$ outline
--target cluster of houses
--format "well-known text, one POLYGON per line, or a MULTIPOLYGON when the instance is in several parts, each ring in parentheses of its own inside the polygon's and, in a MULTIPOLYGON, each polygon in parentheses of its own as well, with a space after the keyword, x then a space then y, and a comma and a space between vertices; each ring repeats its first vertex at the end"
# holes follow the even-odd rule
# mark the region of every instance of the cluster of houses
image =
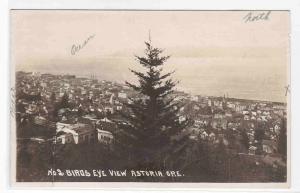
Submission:
MULTIPOLYGON (((123 110, 123 102, 130 102, 129 97, 133 96, 134 92, 123 85, 108 81, 99 81, 95 79, 77 77, 70 75, 63 75, 41 74, 22 72, 17 72, 17 90, 20 94, 25 93, 32 96, 37 95, 43 100, 39 103, 26 104, 28 112, 32 114, 39 113, 40 115, 47 114, 51 109, 54 103, 59 101, 66 93, 70 104, 74 104, 67 109, 74 113, 79 112, 92 113, 100 115, 107 114, 105 113, 113 114, 117 111, 123 110)), ((63 114, 64 112, 59 113, 63 114)))
POLYGON ((280 132, 282 125, 282 119, 286 117, 286 105, 283 103, 275 103, 271 102, 234 99, 226 97, 211 97, 191 96, 189 100, 186 101, 186 105, 180 109, 181 115, 179 120, 186 120, 188 115, 193 121, 193 125, 189 128, 190 138, 196 140, 207 140, 208 142, 215 143, 224 142, 225 146, 229 144, 225 134, 230 133, 233 135, 236 141, 240 141, 241 139, 242 132, 246 132, 249 146, 246 152, 251 155, 255 155, 260 147, 265 154, 273 154, 277 152, 278 142, 280 132), (263 130, 263 138, 259 141, 255 138, 257 130, 263 130))
MULTIPOLYGON (((66 124, 58 122, 56 125, 56 131, 57 135, 56 139, 56 143, 66 144, 67 143, 81 144, 82 143, 91 143, 98 142, 109 145, 113 142, 113 136, 112 132, 107 130, 105 127, 105 131, 101 126, 100 127, 93 127, 92 125, 88 124, 81 123, 71 124, 66 124)), ((105 124, 115 124, 110 121, 111 120, 98 120, 96 124, 101 125, 101 121, 105 124)))
MULTIPOLYGON (((17 92, 21 95, 25 92, 27 97, 36 98, 42 100, 32 100, 20 99, 17 101, 17 108, 22 109, 22 113, 34 115, 37 117, 36 122, 38 124, 51 118, 51 112, 53 112, 53 103, 57 102, 67 93, 70 106, 67 108, 63 108, 58 111, 59 120, 57 120, 55 125, 56 133, 56 143, 64 144, 69 143, 81 144, 97 141, 106 144, 112 143, 114 138, 113 133, 117 126, 116 121, 118 112, 128 113, 129 112, 123 104, 142 97, 130 89, 123 85, 108 81, 102 81, 92 78, 82 78, 71 75, 38 74, 25 72, 17 72, 16 76, 17 80, 17 92)), ((189 133, 191 139, 198 140, 206 140, 213 144, 222 142, 226 145, 230 144, 224 133, 231 130, 236 139, 240 139, 241 131, 246 131, 249 141, 248 154, 255 154, 258 147, 258 142, 255 138, 255 133, 257 129, 261 127, 264 131, 264 138, 261 142, 263 151, 269 154, 276 152, 278 136, 280 132, 281 126, 280 120, 286 115, 286 104, 261 101, 257 101, 220 97, 194 96, 183 92, 177 91, 175 101, 182 103, 179 110, 179 121, 184 121, 188 119, 194 120, 192 125, 183 132, 189 133)), ((122 124, 126 121, 119 120, 122 124)))
MULTIPOLYGON (((53 122, 49 121, 43 117, 38 116, 34 118, 34 124, 45 128, 54 130, 55 137, 48 139, 52 141, 57 144, 68 144, 72 143, 73 144, 94 143, 96 142, 108 145, 112 144, 114 139, 113 134, 117 126, 114 122, 106 118, 102 119, 98 119, 92 118, 88 116, 82 118, 82 121, 73 124, 60 122, 53 122)), ((33 141, 45 142, 46 140, 42 138, 33 137, 33 141)))

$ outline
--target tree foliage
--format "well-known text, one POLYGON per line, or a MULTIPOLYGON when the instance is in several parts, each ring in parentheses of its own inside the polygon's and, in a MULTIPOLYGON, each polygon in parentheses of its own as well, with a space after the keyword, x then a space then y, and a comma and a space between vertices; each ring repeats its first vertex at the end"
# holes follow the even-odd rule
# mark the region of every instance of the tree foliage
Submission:
POLYGON ((284 156, 286 159, 287 153, 287 142, 286 125, 287 125, 286 120, 287 119, 283 118, 281 123, 281 127, 279 135, 278 144, 278 152, 284 156))
POLYGON ((246 149, 247 150, 248 150, 250 145, 249 142, 249 138, 247 134, 246 130, 242 130, 241 135, 241 142, 246 149))
POLYGON ((68 108, 69 106, 69 97, 67 93, 63 93, 65 94, 63 95, 60 102, 58 106, 59 106, 60 110, 62 108, 68 108))
POLYGON ((55 92, 52 92, 50 98, 50 102, 52 102, 54 104, 56 101, 56 96, 55 92))
POLYGON ((182 129, 186 127, 188 121, 180 122, 179 121, 178 113, 180 104, 174 101, 173 92, 174 94, 174 88, 177 83, 170 78, 173 72, 163 74, 163 66, 169 57, 170 56, 161 56, 163 51, 158 48, 154 48, 149 40, 149 42, 145 42, 146 46, 145 52, 145 56, 136 56, 137 61, 146 69, 146 72, 139 72, 131 69, 130 71, 138 78, 138 84, 126 82, 127 85, 135 91, 139 93, 141 97, 137 99, 131 99, 132 103, 126 105, 131 111, 131 113, 124 115, 129 124, 120 128, 117 135, 117 142, 127 153, 129 160, 140 167, 162 168, 164 164, 173 154, 182 150, 184 146, 183 139, 185 137, 180 137, 182 129))

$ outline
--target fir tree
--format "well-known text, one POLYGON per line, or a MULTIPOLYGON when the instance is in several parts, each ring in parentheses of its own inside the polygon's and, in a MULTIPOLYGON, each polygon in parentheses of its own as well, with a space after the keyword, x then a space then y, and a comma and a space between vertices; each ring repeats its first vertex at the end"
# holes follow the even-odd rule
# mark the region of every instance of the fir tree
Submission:
POLYGON ((261 155, 263 152, 263 147, 262 142, 265 137, 264 129, 261 124, 259 127, 255 129, 254 138, 257 141, 256 144, 257 147, 256 154, 261 155))
POLYGON ((278 138, 279 138, 278 141, 278 151, 285 159, 287 156, 287 142, 286 125, 287 125, 286 120, 285 118, 282 118, 281 127, 280 132, 278 138))
POLYGON ((242 139, 241 137, 241 142, 247 151, 248 151, 248 150, 250 146, 249 142, 249 138, 247 134, 246 130, 242 130, 241 135, 242 139))
POLYGON ((64 94, 61 99, 59 106, 60 110, 62 108, 68 108, 69 106, 69 97, 67 93, 64 93, 64 94))
POLYGON ((56 101, 56 96, 55 92, 52 92, 50 97, 50 101, 53 105, 56 101))
POLYGON ((49 112, 51 112, 50 116, 50 120, 52 121, 56 121, 57 119, 57 113, 58 109, 56 101, 56 96, 55 92, 52 92, 50 98, 50 102, 49 100, 50 104, 50 107, 51 111, 49 112))
MULTIPOLYGON (((67 93, 64 93, 64 94, 61 99, 58 103, 53 103, 54 108, 53 111, 53 116, 52 114, 53 118, 52 117, 53 121, 58 121, 58 111, 61 109, 65 108, 69 108, 69 98, 67 93)), ((51 101, 53 98, 52 99, 53 95, 51 95, 51 96, 51 101)))
POLYGON ((167 73, 162 73, 163 67, 169 56, 161 56, 163 51, 158 48, 154 48, 149 39, 149 42, 145 42, 146 46, 145 52, 145 56, 136 56, 137 61, 146 69, 146 72, 138 72, 134 70, 129 70, 137 77, 139 82, 137 85, 127 82, 126 81, 127 86, 131 88, 139 94, 139 99, 131 99, 132 103, 125 105, 130 109, 131 113, 124 115, 129 124, 121 126, 117 135, 116 133, 116 141, 126 152, 130 163, 135 165, 131 167, 146 168, 152 168, 161 169, 166 167, 167 164, 170 167, 171 162, 168 162, 174 154, 181 152, 185 146, 185 137, 180 137, 182 134, 182 129, 187 126, 188 121, 179 122, 178 112, 181 105, 175 102, 174 89, 177 82, 173 81, 170 77, 173 72, 167 73))

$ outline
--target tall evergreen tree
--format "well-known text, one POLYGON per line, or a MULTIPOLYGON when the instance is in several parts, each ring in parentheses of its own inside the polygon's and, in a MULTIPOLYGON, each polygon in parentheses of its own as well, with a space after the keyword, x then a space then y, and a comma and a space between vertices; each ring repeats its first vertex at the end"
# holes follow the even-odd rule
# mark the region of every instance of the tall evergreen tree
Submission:
POLYGON ((284 158, 288 157, 287 156, 287 133, 286 129, 287 125, 286 120, 285 118, 282 118, 280 132, 278 138, 279 138, 278 141, 278 152, 283 155, 284 158))
POLYGON ((241 137, 241 142, 247 151, 248 151, 248 150, 250 146, 249 142, 249 138, 245 129, 243 131, 242 129, 241 135, 242 139, 241 137))
POLYGON ((69 106, 69 97, 67 93, 64 93, 64 94, 61 99, 59 106, 59 108, 68 108, 69 106))
POLYGON ((56 101, 56 96, 55 92, 52 92, 50 97, 50 101, 53 105, 56 101))
POLYGON ((133 70, 130 71, 137 77, 139 82, 137 85, 127 82, 126 81, 127 86, 131 88, 139 94, 139 99, 131 99, 132 103, 128 104, 124 104, 131 110, 131 114, 123 115, 128 121, 129 125, 120 127, 119 131, 116 135, 116 141, 119 146, 126 150, 130 163, 135 164, 133 167, 143 168, 152 168, 161 169, 166 167, 166 165, 170 166, 171 162, 167 163, 168 158, 184 149, 185 143, 185 137, 182 137, 182 129, 186 127, 189 121, 180 122, 179 120, 178 113, 180 104, 174 101, 174 88, 177 82, 173 81, 170 76, 173 72, 162 74, 163 66, 169 57, 170 56, 161 56, 163 51, 158 48, 153 48, 150 40, 146 43, 145 56, 136 56, 137 61, 147 70, 144 73, 133 70))
POLYGON ((262 142, 265 137, 265 132, 263 127, 262 126, 261 124, 259 127, 255 129, 254 138, 257 142, 256 143, 257 151, 256 149, 256 154, 261 155, 263 152, 263 146, 262 142))
MULTIPOLYGON (((65 108, 69 108, 69 98, 67 93, 63 93, 65 94, 61 97, 61 100, 57 103, 54 102, 53 105, 54 107, 53 112, 53 116, 52 114, 53 118, 52 119, 54 120, 52 121, 57 121, 58 119, 58 111, 61 109, 65 108)), ((51 101, 53 98, 52 99, 53 95, 51 95, 51 96, 51 101)))

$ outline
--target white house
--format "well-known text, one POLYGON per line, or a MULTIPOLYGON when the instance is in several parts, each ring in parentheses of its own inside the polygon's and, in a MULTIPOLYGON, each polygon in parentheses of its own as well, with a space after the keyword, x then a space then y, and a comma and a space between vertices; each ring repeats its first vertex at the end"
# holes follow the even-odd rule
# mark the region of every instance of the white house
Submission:
POLYGON ((209 140, 211 141, 215 141, 216 137, 215 133, 211 132, 209 135, 209 140))
POLYGON ((254 155, 255 155, 255 153, 257 149, 258 148, 254 146, 250 146, 249 149, 249 153, 247 154, 254 155))
POLYGON ((61 135, 57 136, 56 142, 59 143, 63 144, 70 143, 80 144, 81 143, 90 142, 94 140, 95 138, 95 130, 90 126, 86 124, 79 123, 75 124, 66 124, 58 122, 56 125, 56 133, 61 135))
POLYGON ((114 138, 113 139, 113 134, 110 132, 105 130, 99 129, 97 129, 97 132, 98 142, 106 144, 108 144, 112 143, 112 142, 114 138))
POLYGON ((186 117, 185 116, 181 116, 180 115, 179 120, 180 123, 186 121, 186 117))
POLYGON ((205 131, 200 134, 201 139, 206 139, 208 136, 207 132, 205 131))
POLYGON ((121 98, 126 99, 127 98, 127 94, 123 92, 119 92, 118 94, 118 98, 121 98))

